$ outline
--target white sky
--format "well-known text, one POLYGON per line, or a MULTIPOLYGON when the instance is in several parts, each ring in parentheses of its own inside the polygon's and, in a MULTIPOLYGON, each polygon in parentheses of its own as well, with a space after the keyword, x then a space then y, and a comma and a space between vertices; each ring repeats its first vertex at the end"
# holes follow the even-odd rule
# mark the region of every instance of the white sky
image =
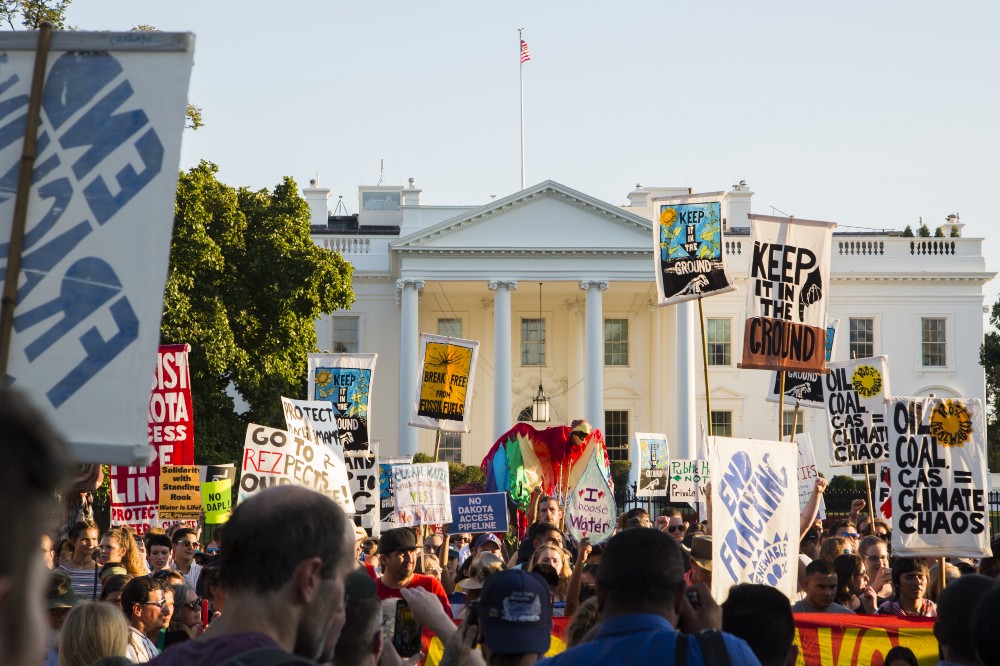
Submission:
MULTIPOLYGON (((518 28, 523 26, 533 59, 524 66, 528 186, 549 178, 617 205, 635 184, 693 187, 695 191, 721 190, 745 178, 755 193, 753 211, 771 215, 771 207, 798 217, 837 221, 842 227, 901 228, 921 218, 932 226, 959 211, 967 236, 986 237, 987 269, 1000 269, 1000 241, 994 233, 1000 148, 1000 38, 1000 2, 981 0, 954 3, 902 0, 871 2, 713 2, 573 0, 436 1, 292 0, 73 0, 68 21, 80 29, 124 30, 140 23, 197 34, 190 100, 204 109, 205 128, 185 132, 181 168, 205 159, 219 164, 221 180, 233 186, 272 187, 288 174, 302 186, 316 175, 355 212, 357 185, 377 183, 381 158, 385 160, 384 184, 403 184, 413 176, 429 204, 482 204, 519 188, 518 28)), ((992 304, 1000 288, 996 280, 987 287, 987 305, 992 304)))

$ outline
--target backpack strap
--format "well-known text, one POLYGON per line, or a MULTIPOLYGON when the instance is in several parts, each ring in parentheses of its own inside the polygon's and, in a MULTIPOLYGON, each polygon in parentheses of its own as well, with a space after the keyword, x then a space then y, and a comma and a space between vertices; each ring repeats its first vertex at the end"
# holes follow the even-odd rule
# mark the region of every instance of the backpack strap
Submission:
POLYGON ((241 653, 223 662, 220 666, 317 666, 314 661, 291 654, 279 648, 271 647, 261 647, 241 653))
POLYGON ((732 666, 732 662, 726 646, 724 642, 722 632, 715 630, 711 630, 696 635, 696 639, 700 647, 703 654, 705 663, 715 666, 732 666))
POLYGON ((688 636, 685 634, 678 631, 675 634, 675 647, 674 666, 686 666, 687 662, 688 640, 688 636))

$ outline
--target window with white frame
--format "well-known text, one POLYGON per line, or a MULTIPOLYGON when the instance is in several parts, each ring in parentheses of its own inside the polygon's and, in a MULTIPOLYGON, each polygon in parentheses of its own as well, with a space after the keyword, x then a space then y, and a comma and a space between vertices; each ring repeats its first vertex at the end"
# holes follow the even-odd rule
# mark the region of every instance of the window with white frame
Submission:
POLYGON ((628 319, 622 319, 606 318, 604 322, 604 365, 609 366, 629 366, 629 324, 628 319))
POLYGON ((733 420, 731 411, 713 411, 711 412, 712 436, 718 436, 731 437, 733 432, 733 420))
POLYGON ((609 460, 613 461, 617 460, 622 461, 629 460, 630 441, 629 424, 629 412, 625 410, 606 410, 604 435, 609 460))
POLYGON ((849 348, 848 350, 850 359, 863 358, 868 358, 875 355, 874 340, 874 319, 869 317, 863 317, 855 318, 849 318, 849 348))
POLYGON ((545 320, 536 318, 521 318, 521 366, 545 366, 545 320))
POLYGON ((732 348, 731 319, 727 318, 706 318, 706 338, 709 366, 732 366, 732 361, 731 346, 732 348))
POLYGON ((331 350, 335 353, 356 353, 360 351, 359 342, 360 334, 360 317, 356 316, 337 316, 333 318, 333 337, 331 350))
POLYGON ((794 434, 804 433, 804 413, 800 409, 797 415, 794 410, 787 410, 783 412, 782 425, 782 434, 784 438, 788 438, 793 432, 792 427, 794 421, 794 434))
POLYGON ((461 433, 448 433, 442 432, 440 439, 438 451, 438 461, 456 462, 461 464, 462 458, 462 437, 461 433))
POLYGON ((922 367, 947 367, 946 338, 946 329, 947 319, 938 317, 922 317, 921 322, 921 349, 922 367))
POLYGON ((438 335, 447 337, 462 338, 462 320, 459 318, 438 318, 438 335))

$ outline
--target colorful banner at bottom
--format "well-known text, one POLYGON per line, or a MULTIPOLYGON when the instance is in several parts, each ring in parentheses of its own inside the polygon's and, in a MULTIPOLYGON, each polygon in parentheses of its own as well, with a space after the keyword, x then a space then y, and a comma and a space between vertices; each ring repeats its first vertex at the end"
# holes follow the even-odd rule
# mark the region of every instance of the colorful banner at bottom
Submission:
MULTIPOLYGON (((884 655, 892 648, 899 645, 912 649, 920 666, 934 666, 938 659, 938 645, 933 633, 934 618, 902 618, 881 616, 818 614, 795 614, 795 641, 799 646, 798 666, 882 666, 884 655)), ((427 666, 438 666, 443 654, 443 643, 425 628, 423 636, 422 650, 426 657, 423 664, 427 666)), ((558 617, 553 619, 552 640, 550 649, 545 656, 552 656, 566 650, 566 633, 570 618, 558 617)))

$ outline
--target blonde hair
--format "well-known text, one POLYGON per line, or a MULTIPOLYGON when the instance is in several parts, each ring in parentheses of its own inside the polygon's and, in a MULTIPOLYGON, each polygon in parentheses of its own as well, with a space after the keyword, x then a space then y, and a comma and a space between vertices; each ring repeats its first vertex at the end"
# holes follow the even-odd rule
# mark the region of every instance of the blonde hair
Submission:
POLYGON ((126 656, 130 630, 124 615, 118 607, 102 602, 86 602, 72 609, 66 618, 64 625, 59 637, 58 652, 58 666, 88 666, 99 659, 109 656, 126 656))
POLYGON ((556 552, 559 555, 562 562, 562 566, 555 569, 559 576, 559 582, 555 589, 555 594, 562 599, 566 598, 569 580, 572 574, 571 557, 571 553, 566 549, 556 546, 547 544, 536 549, 530 558, 527 570, 534 571, 537 566, 542 552, 549 550, 556 552))
POLYGON ((101 539, 110 537, 117 539, 120 548, 124 549, 124 554, 120 561, 127 571, 128 574, 134 577, 144 576, 146 568, 130 533, 126 528, 116 527, 105 531, 101 539))

